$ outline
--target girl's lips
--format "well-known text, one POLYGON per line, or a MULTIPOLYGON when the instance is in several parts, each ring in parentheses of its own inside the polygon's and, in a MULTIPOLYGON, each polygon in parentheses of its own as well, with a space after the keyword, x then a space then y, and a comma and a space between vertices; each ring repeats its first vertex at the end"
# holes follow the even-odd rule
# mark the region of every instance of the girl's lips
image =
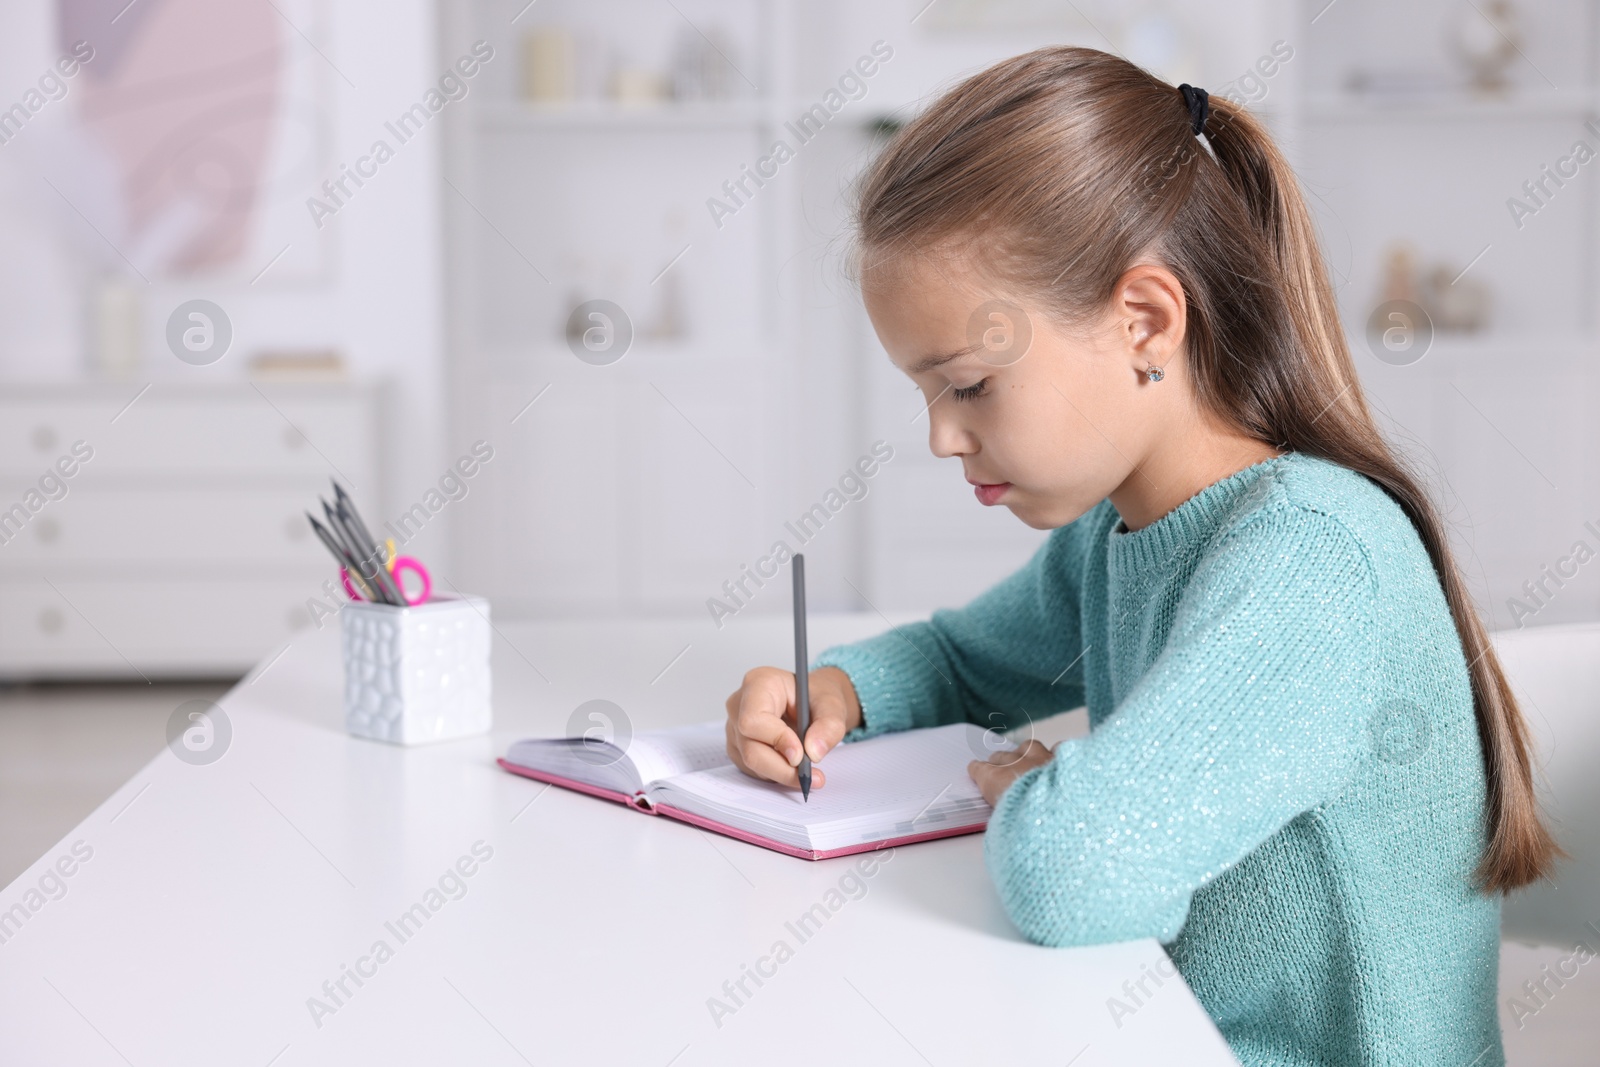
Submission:
POLYGON ((987 507, 996 504, 1010 487, 1012 483, 996 483, 994 484, 975 484, 975 494, 979 502, 987 507))

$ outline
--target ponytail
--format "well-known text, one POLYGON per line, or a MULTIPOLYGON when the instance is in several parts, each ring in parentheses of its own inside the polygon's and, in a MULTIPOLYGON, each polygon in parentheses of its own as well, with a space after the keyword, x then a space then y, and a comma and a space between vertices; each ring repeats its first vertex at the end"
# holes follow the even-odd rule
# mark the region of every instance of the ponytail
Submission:
POLYGON ((1214 160, 1197 148, 1181 92, 1122 59, 1084 47, 1050 47, 1006 60, 958 84, 897 134, 864 176, 857 213, 861 248, 881 253, 998 232, 1006 241, 969 244, 978 255, 1003 244, 1004 260, 985 264, 1068 321, 1088 321, 1103 310, 1123 272, 1153 250, 1181 281, 1189 306, 1188 359, 1198 400, 1213 415, 1265 444, 1321 457, 1367 476, 1399 504, 1420 535, 1441 585, 1467 662, 1486 774, 1487 844, 1475 874, 1484 891, 1504 892, 1548 876, 1560 851, 1541 820, 1534 792, 1527 726, 1450 548, 1444 524, 1416 476, 1385 440, 1372 417, 1348 347, 1314 228, 1294 174, 1262 125, 1240 103, 1213 96, 1204 129, 1214 160))
POLYGON ((1270 248, 1299 346, 1308 356, 1313 405, 1327 404, 1320 417, 1306 419, 1304 410, 1287 410, 1279 421, 1280 439, 1296 450, 1319 455, 1369 477, 1401 506, 1420 536, 1438 576, 1467 660, 1487 781, 1488 844, 1475 874, 1485 889, 1504 892, 1547 877, 1560 851, 1540 817, 1534 791, 1528 731, 1525 720, 1451 550, 1442 520, 1416 478, 1390 448, 1373 422, 1347 345, 1313 226, 1294 174, 1262 125, 1239 104, 1224 100, 1216 109, 1220 136, 1210 139, 1216 160, 1245 205, 1264 243, 1270 248))

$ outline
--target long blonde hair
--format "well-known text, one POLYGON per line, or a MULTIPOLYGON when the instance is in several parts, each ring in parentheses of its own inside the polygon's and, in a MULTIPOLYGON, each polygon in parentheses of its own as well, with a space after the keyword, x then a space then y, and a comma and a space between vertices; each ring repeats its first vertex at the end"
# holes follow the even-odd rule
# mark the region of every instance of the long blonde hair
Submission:
POLYGON ((956 85, 893 136, 862 177, 856 209, 856 262, 957 242, 1012 286, 1067 321, 1088 321, 1104 310, 1118 280, 1140 255, 1153 250, 1182 283, 1188 303, 1188 363, 1199 401, 1214 415, 1264 443, 1325 458, 1369 477, 1402 507, 1420 535, 1440 582, 1468 663, 1486 775, 1488 842, 1475 876, 1485 890, 1502 892, 1546 877, 1560 852, 1537 811, 1525 721, 1450 549, 1443 522, 1417 479, 1386 441, 1372 419, 1346 340, 1312 222, 1292 171, 1262 125, 1238 103, 1213 97, 1205 130, 1215 163, 1193 135, 1189 111, 1180 91, 1125 60, 1093 49, 1063 46, 1043 48, 996 64, 956 85))

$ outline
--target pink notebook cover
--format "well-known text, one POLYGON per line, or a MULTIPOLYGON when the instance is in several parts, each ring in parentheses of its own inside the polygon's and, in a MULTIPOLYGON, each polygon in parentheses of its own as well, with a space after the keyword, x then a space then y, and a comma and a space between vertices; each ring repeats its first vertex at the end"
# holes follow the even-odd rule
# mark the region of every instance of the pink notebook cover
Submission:
POLYGON ((880 841, 869 841, 829 850, 813 850, 800 848, 707 819, 668 805, 644 806, 637 797, 583 783, 547 772, 514 764, 501 757, 496 763, 511 773, 618 802, 645 813, 663 815, 743 841, 796 857, 812 860, 826 859, 941 838, 980 832, 986 828, 986 823, 934 830, 880 841))

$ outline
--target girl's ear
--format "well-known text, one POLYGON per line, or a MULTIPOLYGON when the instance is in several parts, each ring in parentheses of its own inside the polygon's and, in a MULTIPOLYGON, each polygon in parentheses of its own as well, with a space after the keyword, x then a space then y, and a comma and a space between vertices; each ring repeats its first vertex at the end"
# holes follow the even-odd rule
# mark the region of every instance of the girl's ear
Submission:
POLYGON ((1142 373, 1147 365, 1164 366, 1170 357, 1181 349, 1186 329, 1186 301, 1181 283, 1169 269, 1158 264, 1144 263, 1129 268, 1118 281, 1113 294, 1111 314, 1117 324, 1118 340, 1125 345, 1133 368, 1142 373))

